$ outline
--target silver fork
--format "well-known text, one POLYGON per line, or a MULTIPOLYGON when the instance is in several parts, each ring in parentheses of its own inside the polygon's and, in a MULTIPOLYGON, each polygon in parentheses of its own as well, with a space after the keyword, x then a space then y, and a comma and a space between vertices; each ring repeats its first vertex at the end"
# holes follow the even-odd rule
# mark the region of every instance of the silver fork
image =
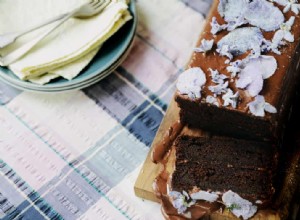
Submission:
POLYGON ((91 0, 91 1, 85 4, 78 8, 77 8, 70 12, 59 16, 35 27, 27 31, 24 31, 18 34, 7 34, 8 37, 4 40, 2 40, 8 42, 10 37, 10 41, 14 42, 18 37, 45 25, 61 19, 58 23, 41 35, 17 49, 3 57, 0 56, 0 61, 1 65, 6 66, 18 60, 19 59, 33 48, 36 44, 42 40, 49 34, 57 28, 67 20, 72 17, 78 17, 83 18, 90 17, 99 13, 106 8, 111 1, 112 0, 91 0))

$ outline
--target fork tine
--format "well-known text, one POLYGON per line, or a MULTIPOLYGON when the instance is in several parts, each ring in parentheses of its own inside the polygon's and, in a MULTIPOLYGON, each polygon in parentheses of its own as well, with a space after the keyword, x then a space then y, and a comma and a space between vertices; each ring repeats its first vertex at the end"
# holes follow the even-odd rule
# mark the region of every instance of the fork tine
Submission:
POLYGON ((97 8, 103 4, 105 0, 92 0, 92 2, 90 3, 92 7, 96 9, 97 8))
POLYGON ((97 8, 98 7, 99 7, 106 2, 104 1, 106 0, 96 0, 94 4, 93 3, 93 7, 97 8))
POLYGON ((98 3, 102 1, 103 0, 91 0, 89 4, 93 6, 93 7, 97 5, 98 3))
POLYGON ((95 7, 94 8, 98 10, 96 11, 100 11, 104 9, 110 2, 110 0, 101 0, 93 6, 95 7))

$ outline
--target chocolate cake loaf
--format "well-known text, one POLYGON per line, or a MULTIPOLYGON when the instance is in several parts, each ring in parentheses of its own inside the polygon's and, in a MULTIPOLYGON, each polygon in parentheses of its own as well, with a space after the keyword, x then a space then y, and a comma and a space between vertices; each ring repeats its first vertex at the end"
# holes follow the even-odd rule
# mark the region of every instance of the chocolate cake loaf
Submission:
POLYGON ((299 44, 300 36, 300 18, 298 14, 300 10, 300 5, 297 1, 237 0, 216 0, 208 17, 206 25, 186 71, 179 76, 177 84, 177 90, 175 99, 181 109, 180 113, 181 121, 192 127, 200 128, 217 133, 250 139, 271 140, 280 138, 289 114, 296 87, 300 74, 300 48, 299 44))
MULTIPOLYGON (((173 118, 176 123, 170 127, 159 143, 155 144, 152 154, 152 162, 162 164, 162 171, 153 184, 156 195, 162 203, 162 213, 166 219, 245 219, 287 219, 289 206, 285 204, 286 198, 291 199, 297 185, 295 172, 299 159, 299 155, 294 157, 292 167, 286 166, 280 170, 277 165, 279 156, 278 140, 282 140, 283 132, 288 119, 300 77, 300 6, 297 1, 281 0, 215 0, 207 23, 187 68, 178 78, 175 99, 179 108, 180 122, 173 118), (220 134, 229 136, 216 136, 220 134), (285 172, 293 174, 288 176, 285 172), (279 172, 280 176, 275 175, 279 172)), ((282 145, 280 163, 286 159, 282 153, 282 149, 289 150, 282 145)))
POLYGON ((277 164, 277 153, 274 146, 265 142, 259 142, 223 137, 197 137, 182 135, 177 138, 172 150, 175 160, 169 161, 169 167, 173 167, 168 171, 172 174, 167 178, 168 188, 166 193, 168 198, 162 198, 164 209, 166 204, 170 203, 173 208, 173 212, 169 210, 169 216, 178 216, 189 219, 199 219, 214 212, 221 210, 228 210, 233 213, 236 217, 246 219, 250 218, 260 209, 271 209, 275 191, 274 180, 277 164))

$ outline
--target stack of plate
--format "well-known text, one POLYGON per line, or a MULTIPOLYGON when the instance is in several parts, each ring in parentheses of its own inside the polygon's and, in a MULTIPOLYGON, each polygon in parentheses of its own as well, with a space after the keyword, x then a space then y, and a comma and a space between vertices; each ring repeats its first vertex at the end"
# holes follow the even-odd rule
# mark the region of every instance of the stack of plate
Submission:
POLYGON ((130 49, 133 42, 137 24, 137 17, 135 5, 134 1, 130 2, 129 9, 133 17, 133 19, 125 24, 119 31, 108 40, 104 44, 98 53, 87 67, 75 78, 69 81, 65 79, 56 79, 45 85, 40 85, 25 81, 20 80, 14 73, 7 68, 3 67, 0 67, 0 79, 6 83, 14 87, 22 90, 42 92, 58 92, 77 89, 81 89, 89 86, 99 81, 108 75, 120 65, 124 60, 128 54, 130 49))

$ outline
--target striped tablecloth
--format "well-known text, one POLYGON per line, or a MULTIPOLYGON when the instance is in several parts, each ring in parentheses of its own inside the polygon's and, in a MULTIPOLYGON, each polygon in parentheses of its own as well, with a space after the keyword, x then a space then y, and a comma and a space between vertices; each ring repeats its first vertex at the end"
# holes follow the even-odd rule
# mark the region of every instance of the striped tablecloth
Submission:
POLYGON ((139 23, 134 45, 130 54, 124 63, 112 74, 102 81, 84 90, 55 94, 43 94, 23 92, 0 83, 0 219, 27 219, 32 220, 49 219, 162 219, 159 205, 135 197, 133 190, 134 183, 173 93, 175 80, 186 64, 201 30, 205 15, 209 8, 211 0, 137 0, 139 23))

